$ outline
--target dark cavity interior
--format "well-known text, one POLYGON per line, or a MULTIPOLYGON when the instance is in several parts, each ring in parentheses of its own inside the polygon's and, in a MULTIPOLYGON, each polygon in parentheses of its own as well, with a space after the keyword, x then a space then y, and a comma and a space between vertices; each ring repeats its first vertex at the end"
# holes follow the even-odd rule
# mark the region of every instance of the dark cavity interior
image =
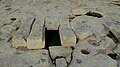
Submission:
POLYGON ((111 31, 109 31, 109 34, 108 32, 107 36, 112 39, 115 43, 118 43, 119 41, 111 31))
POLYGON ((89 12, 84 15, 91 16, 100 18, 104 17, 99 13, 93 12, 89 12))
POLYGON ((51 46, 61 46, 61 43, 59 34, 59 30, 47 30, 46 28, 45 33, 45 49, 47 49, 51 46))
POLYGON ((118 55, 115 53, 109 53, 108 56, 115 60, 116 60, 118 55))
POLYGON ((91 53, 90 52, 88 49, 81 49, 81 53, 86 54, 86 55, 91 53))

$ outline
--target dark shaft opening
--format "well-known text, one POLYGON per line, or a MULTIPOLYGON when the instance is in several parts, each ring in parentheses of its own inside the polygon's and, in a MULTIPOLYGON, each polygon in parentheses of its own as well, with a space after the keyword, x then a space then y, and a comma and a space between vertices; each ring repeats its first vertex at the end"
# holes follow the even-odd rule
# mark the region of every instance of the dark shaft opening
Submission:
POLYGON ((48 49, 50 45, 51 46, 61 46, 61 43, 59 34, 59 30, 47 30, 46 28, 45 33, 45 49, 48 49))

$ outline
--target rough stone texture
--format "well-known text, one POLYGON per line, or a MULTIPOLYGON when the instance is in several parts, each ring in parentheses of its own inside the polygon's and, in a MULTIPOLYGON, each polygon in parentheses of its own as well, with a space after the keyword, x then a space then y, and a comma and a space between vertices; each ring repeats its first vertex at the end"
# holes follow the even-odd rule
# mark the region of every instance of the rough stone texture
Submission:
POLYGON ((69 65, 72 59, 72 54, 71 56, 72 53, 66 57, 66 61, 69 65))
POLYGON ((95 36, 96 34, 96 38, 97 37, 105 36, 107 32, 103 25, 101 24, 102 22, 100 19, 92 17, 84 16, 79 16, 81 17, 77 17, 74 19, 73 20, 71 23, 72 28, 75 32, 77 36, 80 40, 82 40, 94 34, 95 36), (94 21, 95 21, 95 22, 94 23, 94 21))
POLYGON ((79 41, 79 42, 76 46, 73 52, 73 56, 75 51, 75 53, 79 52, 77 53, 80 54, 82 58, 82 55, 84 59, 84 55, 86 58, 87 56, 91 57, 97 54, 98 53, 95 48, 97 48, 89 44, 89 42, 85 41, 79 41))
POLYGON ((106 55, 102 54, 98 54, 91 57, 92 56, 88 57, 90 55, 86 55, 79 53, 81 52, 76 51, 74 52, 73 53, 73 58, 71 64, 70 63, 69 67, 111 67, 109 66, 113 67, 117 67, 117 62, 106 55), (108 62, 110 63, 107 63, 108 62))
POLYGON ((120 67, 120 44, 118 44, 118 45, 114 50, 114 51, 117 55, 117 57, 118 67, 120 67))
POLYGON ((52 47, 49 47, 50 55, 53 60, 57 58, 58 57, 66 57, 71 54, 72 50, 71 48, 68 48, 60 46, 56 46, 52 47))
POLYGON ((4 58, 0 58, 1 59, 0 62, 2 62, 2 66, 0 66, 0 67, 4 66, 2 67, 17 67, 15 66, 20 67, 24 67, 22 66, 27 67, 53 67, 49 57, 48 52, 47 50, 38 50, 40 51, 36 51, 26 52, 28 53, 25 52, 17 51, 13 54, 9 55, 9 57, 5 56, 4 58))
POLYGON ((33 16, 29 17, 27 17, 23 22, 20 28, 19 29, 15 34, 15 35, 12 40, 12 46, 16 48, 21 47, 27 47, 27 43, 25 42, 28 40, 26 40, 29 35, 31 28, 32 25, 35 19, 35 17, 33 16))
MULTIPOLYGON (((0 0, 0 67, 61 67, 93 67, 120 67, 120 52, 119 54, 120 32, 120 1, 118 0, 0 0), (47 47, 50 49, 40 49, 45 47, 44 31, 45 27, 49 27, 49 30, 58 30, 58 26, 61 38, 62 46, 57 46, 47 47), (23 43, 16 42, 16 45, 19 44, 21 45, 24 44, 25 47, 21 47, 17 48, 19 46, 16 46, 16 48, 11 47, 13 46, 13 40, 17 39, 23 43), (32 21, 31 23, 27 22, 23 22, 27 17, 31 17, 35 18, 35 21, 33 25, 32 21), (44 19, 47 17, 50 16, 52 23, 53 24, 47 24, 47 26, 46 25, 46 21, 48 21, 44 19), (16 33, 21 30, 23 31, 21 32, 27 32, 23 34, 20 34, 20 37, 16 38, 16 33), (73 46, 72 49, 70 47, 66 48, 66 45, 73 46), (62 37, 66 37, 64 38, 62 40, 62 37), (109 55, 107 54, 111 54, 111 56, 109 55), (57 22, 52 22, 55 21, 57 22), (30 50, 33 49, 35 50, 30 50)), ((34 20, 30 19, 30 21, 34 20)))
POLYGON ((59 58, 57 59, 56 60, 56 67, 67 67, 67 64, 65 59, 63 58, 59 58))
POLYGON ((112 32, 119 41, 120 41, 120 35, 119 37, 120 33, 120 29, 119 31, 120 25, 120 21, 119 23, 120 20, 116 17, 112 18, 114 19, 106 18, 102 19, 106 22, 102 24, 105 25, 106 28, 112 32))
POLYGON ((67 16, 65 15, 61 16, 60 15, 59 20, 60 26, 65 27, 69 27, 70 28, 69 18, 68 14, 67 16))
POLYGON ((64 27, 60 27, 60 37, 62 46, 66 46, 67 47, 71 46, 75 46, 76 42, 76 37, 74 33, 70 28, 64 27))
MULTIPOLYGON (((88 44, 92 46, 94 50, 98 51, 98 53, 103 53, 107 54, 113 52, 113 51, 117 46, 117 44, 110 38, 106 36, 98 38, 95 37, 95 36, 91 36, 89 37, 83 41, 79 41, 78 44, 81 44, 81 42, 84 46, 84 44, 88 44)), ((90 47, 90 46, 89 45, 89 47, 90 47)))
POLYGON ((32 28, 31 32, 28 38, 27 39, 27 48, 30 49, 38 49, 46 47, 45 46, 45 31, 44 24, 44 20, 42 20, 38 18, 37 19, 34 24, 32 28))
POLYGON ((100 44, 97 49, 100 49, 100 51, 103 50, 105 50, 106 53, 110 53, 111 52, 116 48, 117 44, 115 44, 115 42, 111 39, 108 37, 103 37, 103 38, 99 44, 100 44))
POLYGON ((76 42, 76 36, 72 30, 70 26, 68 18, 64 17, 59 19, 60 21, 60 28, 59 29, 61 42, 62 46, 68 47, 71 46, 75 46, 76 42))
POLYGON ((4 23, 0 25, 3 25, 3 27, 1 26, 2 27, 1 30, 3 32, 11 34, 9 33, 15 33, 21 24, 20 19, 21 18, 13 18, 15 17, 11 18, 4 23), (12 20, 13 19, 15 20, 12 20))
POLYGON ((73 9, 72 11, 73 15, 83 15, 89 12, 89 10, 81 8, 82 9, 73 9))
POLYGON ((59 24, 58 17, 56 16, 47 16, 45 19, 45 26, 47 29, 48 30, 58 30, 59 24))
POLYGON ((114 52, 116 53, 119 53, 120 55, 120 45, 119 45, 115 48, 114 52))

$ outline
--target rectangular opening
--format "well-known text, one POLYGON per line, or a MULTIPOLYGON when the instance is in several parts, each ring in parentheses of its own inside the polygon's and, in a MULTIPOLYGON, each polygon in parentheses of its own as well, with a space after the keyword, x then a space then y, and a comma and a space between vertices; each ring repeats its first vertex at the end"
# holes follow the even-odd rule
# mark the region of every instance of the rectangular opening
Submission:
POLYGON ((48 49, 50 45, 51 46, 61 46, 61 42, 59 32, 59 30, 47 30, 47 27, 45 30, 45 49, 48 49))

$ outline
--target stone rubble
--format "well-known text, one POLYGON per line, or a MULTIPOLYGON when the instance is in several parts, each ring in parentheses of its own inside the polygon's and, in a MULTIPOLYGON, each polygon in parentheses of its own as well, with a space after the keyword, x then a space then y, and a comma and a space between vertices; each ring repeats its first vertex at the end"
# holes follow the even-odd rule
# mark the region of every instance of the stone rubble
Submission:
MULTIPOLYGON (((120 67, 120 15, 120 1, 118 0, 0 0, 0 67, 120 67), (59 31, 60 43, 55 45, 50 46, 50 44, 46 44, 46 30, 55 30, 59 31)), ((57 41, 56 39, 55 42, 57 41)))

